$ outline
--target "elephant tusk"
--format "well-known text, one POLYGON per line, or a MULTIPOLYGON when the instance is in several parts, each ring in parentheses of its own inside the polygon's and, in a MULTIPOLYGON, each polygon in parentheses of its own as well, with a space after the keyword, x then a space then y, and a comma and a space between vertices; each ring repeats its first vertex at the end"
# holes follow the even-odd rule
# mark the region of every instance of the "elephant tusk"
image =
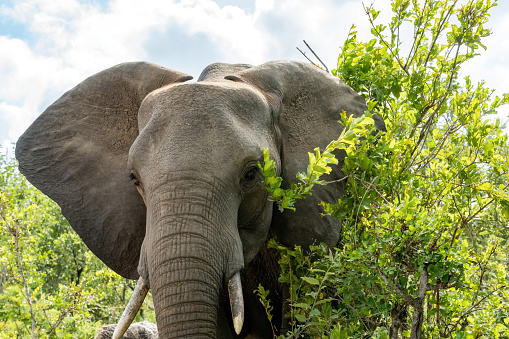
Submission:
POLYGON ((140 275, 140 277, 133 293, 128 304, 125 309, 117 325, 113 334, 112 339, 121 339, 129 327, 140 308, 147 294, 149 287, 145 281, 140 275))
POLYGON ((243 298, 241 281, 239 271, 233 277, 229 279, 228 283, 228 287, 230 302, 233 323, 236 334, 240 334, 243 326, 244 318, 244 303, 243 298))

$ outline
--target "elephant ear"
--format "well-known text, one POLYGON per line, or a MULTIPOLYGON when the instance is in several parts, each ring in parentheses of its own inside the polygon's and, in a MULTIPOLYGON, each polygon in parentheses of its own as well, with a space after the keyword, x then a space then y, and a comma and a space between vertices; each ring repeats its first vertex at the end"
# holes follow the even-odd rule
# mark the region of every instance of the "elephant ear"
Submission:
POLYGON ((66 93, 43 112, 19 139, 16 148, 16 157, 19 162, 19 169, 31 183, 59 204, 65 217, 91 250, 112 269, 124 277, 134 279, 138 278, 137 267, 141 245, 144 238, 146 209, 142 199, 130 179, 130 172, 127 166, 128 151, 138 134, 137 114, 141 102, 148 93, 162 86, 191 79, 190 76, 145 62, 132 62, 118 65, 91 76, 66 93))
MULTIPOLYGON (((337 139, 344 127, 338 123, 342 111, 358 117, 364 114, 367 109, 364 99, 346 84, 315 66, 305 63, 290 61, 275 61, 245 70, 226 78, 235 81, 242 81, 254 85, 264 94, 272 108, 281 133, 281 173, 284 188, 288 188, 292 182, 296 182, 296 172, 305 172, 309 162, 308 153, 318 146, 322 151, 332 140, 337 139)), ((296 202, 296 212, 288 210, 282 213, 275 209, 271 229, 275 237, 284 245, 291 246, 298 244, 306 247, 312 243, 324 242, 333 248, 339 240, 341 229, 341 222, 329 216, 321 217, 322 209, 320 201, 333 203, 344 194, 344 182, 337 182, 326 186, 314 186, 312 195, 296 202)), ((338 152, 339 166, 333 166, 333 171, 324 179, 331 182, 340 179, 344 176, 341 168, 345 156, 345 152, 338 152)), ((385 130, 384 121, 375 115, 375 125, 380 130, 385 130)))
POLYGON ((225 76, 247 69, 253 67, 248 64, 237 64, 217 63, 213 63, 205 68, 202 72, 197 81, 219 81, 224 80, 225 76))

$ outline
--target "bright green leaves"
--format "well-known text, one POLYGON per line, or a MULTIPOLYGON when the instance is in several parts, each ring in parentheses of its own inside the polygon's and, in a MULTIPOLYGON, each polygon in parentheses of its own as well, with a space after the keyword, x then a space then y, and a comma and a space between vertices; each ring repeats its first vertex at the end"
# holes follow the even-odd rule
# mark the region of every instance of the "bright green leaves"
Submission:
MULTIPOLYGON (((282 182, 282 178, 276 176, 276 166, 274 161, 270 159, 270 155, 267 149, 263 149, 263 153, 264 159, 263 165, 259 164, 258 165, 261 170, 263 175, 265 179, 265 184, 267 189, 271 192, 276 192, 274 191, 279 190, 282 182)), ((277 198, 281 196, 281 193, 278 191, 276 194, 277 198)))
MULTIPOLYGON (((300 172, 295 175, 299 181, 298 183, 291 183, 290 187, 286 189, 281 188, 282 182, 282 178, 276 176, 277 171, 276 166, 274 161, 270 159, 270 155, 268 149, 263 149, 264 159, 263 164, 258 164, 264 178, 264 186, 270 194, 269 200, 274 201, 278 204, 278 208, 282 213, 286 209, 296 210, 294 205, 297 199, 302 199, 307 195, 311 195, 314 185, 326 185, 326 182, 319 179, 322 175, 330 173, 332 169, 330 165, 337 165, 338 161, 332 152, 336 150, 342 149, 352 153, 359 142, 360 138, 367 138, 371 129, 366 127, 373 126, 374 121, 370 116, 365 116, 358 118, 348 117, 343 111, 342 118, 345 128, 337 140, 332 141, 322 153, 319 148, 315 148, 314 153, 308 153, 309 157, 309 164, 305 173, 300 172)), ((366 167, 370 166, 371 160, 365 157, 361 161, 362 165, 366 167)))
POLYGON ((325 183, 322 181, 318 181, 321 175, 330 173, 331 169, 330 164, 337 164, 337 159, 332 155, 328 149, 327 149, 321 154, 319 148, 315 148, 315 153, 308 153, 309 157, 309 164, 306 173, 298 173, 297 177, 305 183, 310 185, 318 183, 323 184, 325 183))
MULTIPOLYGON (((473 85, 467 76, 463 85, 458 79, 460 66, 474 56, 474 50, 482 46, 481 39, 490 34, 483 26, 488 18, 487 11, 494 5, 489 1, 470 1, 462 8, 453 1, 413 2, 392 0, 393 18, 387 26, 373 23, 379 13, 373 8, 366 9, 377 44, 357 42, 355 32, 351 32, 338 59, 338 67, 334 72, 370 100, 371 108, 385 119, 388 131, 376 144, 362 145, 354 152, 348 152, 343 170, 347 178, 345 195, 335 204, 324 204, 325 212, 343 220, 343 239, 341 244, 344 255, 358 263, 356 270, 369 269, 372 264, 367 258, 371 256, 386 279, 388 291, 397 299, 409 300, 428 290, 419 290, 419 276, 426 270, 428 283, 437 286, 442 299, 448 300, 441 310, 437 299, 438 317, 423 326, 431 333, 445 334, 444 329, 453 315, 476 318, 463 304, 492 311, 497 308, 462 291, 472 275, 464 259, 485 250, 490 241, 506 241, 509 234, 498 226, 505 223, 509 214, 507 186, 509 181, 508 141, 498 121, 486 118, 503 103, 507 103, 508 94, 498 98, 481 83, 473 85), (400 53, 401 42, 399 32, 413 26, 414 40, 405 54, 400 53), (367 67, 362 62, 367 59, 372 63, 367 67), (454 302, 455 297, 461 301, 461 305, 454 302), (370 255, 363 248, 371 249, 370 255)), ((497 277, 490 281, 488 290, 502 281, 497 277)), ((480 284, 473 279, 470 283, 480 292, 480 284)), ((459 334, 454 327, 448 335, 459 334)))

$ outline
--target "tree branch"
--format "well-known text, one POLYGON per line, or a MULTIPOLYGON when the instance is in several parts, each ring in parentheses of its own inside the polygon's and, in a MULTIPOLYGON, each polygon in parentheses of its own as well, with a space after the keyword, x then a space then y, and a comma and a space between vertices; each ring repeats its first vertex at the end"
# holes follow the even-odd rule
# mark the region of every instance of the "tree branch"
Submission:
POLYGON ((376 268, 379 274, 387 285, 391 288, 405 300, 409 305, 413 306, 416 304, 416 300, 409 295, 404 291, 397 286, 391 283, 379 267, 376 268))
POLYGON ((395 53, 391 47, 386 41, 384 37, 382 35, 376 28, 372 19, 371 14, 368 9, 363 5, 363 7, 365 12, 368 16, 371 25, 374 31, 377 35, 380 40, 387 48, 390 52, 392 57, 394 57, 397 61, 400 66, 401 69, 405 72, 407 76, 411 76, 410 75, 408 71, 402 63, 400 58, 398 54, 395 53))

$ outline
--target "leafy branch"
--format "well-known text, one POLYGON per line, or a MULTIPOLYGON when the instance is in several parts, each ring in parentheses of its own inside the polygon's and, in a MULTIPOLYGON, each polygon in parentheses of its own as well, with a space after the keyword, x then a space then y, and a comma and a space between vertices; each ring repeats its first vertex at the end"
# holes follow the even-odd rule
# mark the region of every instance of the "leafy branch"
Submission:
POLYGON ((297 199, 302 199, 307 195, 311 195, 314 185, 327 185, 326 181, 320 179, 322 175, 330 173, 332 169, 330 165, 337 165, 338 161, 332 151, 343 149, 354 148, 362 137, 366 137, 370 130, 365 127, 374 125, 374 120, 368 116, 364 116, 359 118, 347 117, 345 112, 342 112, 342 120, 345 127, 338 139, 333 141, 321 153, 319 148, 315 148, 313 153, 308 153, 309 157, 309 164, 305 173, 301 172, 295 174, 299 182, 290 184, 290 187, 286 189, 282 188, 282 178, 276 175, 277 169, 274 160, 270 160, 270 155, 268 149, 263 149, 264 160, 262 164, 258 164, 264 178, 263 185, 270 194, 269 200, 277 203, 278 207, 282 213, 286 208, 295 211, 294 205, 297 199))

